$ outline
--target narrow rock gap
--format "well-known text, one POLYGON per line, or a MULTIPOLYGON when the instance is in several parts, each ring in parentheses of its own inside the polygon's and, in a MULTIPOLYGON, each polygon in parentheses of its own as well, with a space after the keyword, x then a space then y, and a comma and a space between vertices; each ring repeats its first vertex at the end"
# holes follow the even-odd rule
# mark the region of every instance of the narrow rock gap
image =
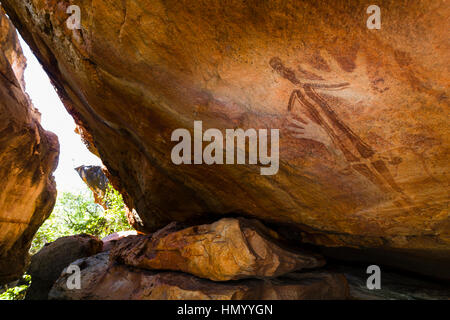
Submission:
POLYGON ((58 167, 54 173, 56 180, 58 192, 69 191, 79 191, 87 188, 74 169, 81 165, 91 165, 102 166, 101 160, 90 152, 83 143, 79 135, 75 133, 76 126, 73 119, 66 110, 58 96, 47 75, 25 41, 20 37, 20 42, 24 55, 27 59, 27 67, 25 70, 25 75, 26 91, 30 97, 35 107, 41 114, 41 123, 44 129, 48 130, 54 133, 58 136, 61 147, 58 167))

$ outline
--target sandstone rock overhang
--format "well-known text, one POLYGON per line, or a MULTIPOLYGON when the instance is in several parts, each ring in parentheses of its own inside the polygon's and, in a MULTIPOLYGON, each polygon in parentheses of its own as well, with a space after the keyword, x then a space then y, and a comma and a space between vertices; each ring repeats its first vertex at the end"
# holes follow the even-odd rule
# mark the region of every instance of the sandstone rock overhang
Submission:
POLYGON ((33 106, 25 90, 23 75, 26 64, 26 60, 22 52, 15 29, 0 6, 0 186, 0 285, 21 277, 29 260, 28 253, 32 239, 39 227, 51 213, 56 199, 56 189, 54 179, 52 175, 57 166, 59 153, 59 145, 57 137, 52 133, 44 130, 40 124, 40 114, 33 106))
POLYGON ((280 235, 320 245, 415 250, 438 250, 448 255, 450 248, 448 204, 448 155, 449 145, 448 102, 450 50, 447 32, 450 10, 445 1, 414 1, 405 6, 397 1, 379 1, 383 17, 380 31, 366 28, 366 4, 362 2, 334 1, 332 6, 325 2, 292 0, 284 1, 151 1, 127 2, 119 1, 79 3, 81 11, 81 29, 70 30, 66 26, 68 1, 29 0, 25 2, 2 0, 7 12, 48 73, 68 111, 73 116, 92 151, 100 155, 111 176, 111 181, 122 193, 129 208, 138 213, 142 222, 141 230, 153 231, 172 221, 198 222, 205 218, 235 212, 290 228, 279 228, 280 235), (196 119, 209 128, 280 128, 280 169, 275 176, 260 176, 254 166, 174 165, 171 161, 171 132, 177 128, 190 128, 196 119))

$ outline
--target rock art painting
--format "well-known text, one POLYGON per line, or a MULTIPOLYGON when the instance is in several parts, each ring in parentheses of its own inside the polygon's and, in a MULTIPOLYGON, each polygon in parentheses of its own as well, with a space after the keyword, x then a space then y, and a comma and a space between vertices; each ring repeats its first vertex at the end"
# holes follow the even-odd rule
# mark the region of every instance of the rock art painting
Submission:
POLYGON ((336 90, 344 90, 351 85, 347 82, 332 84, 326 83, 322 77, 300 70, 306 80, 321 80, 321 83, 303 82, 297 78, 294 70, 286 67, 279 58, 275 57, 270 60, 270 66, 282 77, 298 87, 290 95, 287 109, 289 113, 288 124, 288 129, 293 136, 299 139, 307 139, 316 141, 323 144, 332 155, 336 157, 339 163, 344 166, 344 170, 354 170, 365 177, 382 191, 392 195, 394 203, 401 208, 413 205, 412 201, 397 184, 386 163, 390 162, 401 161, 401 159, 389 159, 379 155, 366 143, 353 132, 338 116, 321 92, 336 90))

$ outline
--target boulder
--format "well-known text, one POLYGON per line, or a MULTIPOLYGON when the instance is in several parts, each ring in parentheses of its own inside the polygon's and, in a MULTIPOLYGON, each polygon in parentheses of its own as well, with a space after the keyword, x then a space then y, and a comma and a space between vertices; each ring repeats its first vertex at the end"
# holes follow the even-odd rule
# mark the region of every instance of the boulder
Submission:
POLYGON ((103 247, 102 251, 110 251, 115 245, 117 241, 125 237, 137 235, 136 231, 131 230, 129 231, 122 231, 116 232, 105 237, 101 239, 103 243, 103 247))
POLYGON ((315 273, 293 274, 281 279, 271 280, 244 280, 227 283, 219 283, 201 279, 184 273, 162 272, 154 272, 115 263, 109 264, 107 251, 91 257, 78 260, 74 263, 81 268, 81 290, 71 290, 67 288, 68 275, 62 274, 52 288, 49 294, 49 299, 88 300, 212 300, 274 299, 291 300, 324 299, 346 299, 348 295, 348 287, 345 277, 339 274, 329 273, 315 273))
MULTIPOLYGON (((204 219, 232 213, 253 217, 280 227, 276 231, 292 240, 330 247, 339 246, 366 248, 424 250, 431 261, 435 249, 450 254, 449 183, 448 62, 450 58, 448 39, 450 8, 446 0, 402 2, 391 0, 380 1, 382 29, 370 29, 366 26, 368 2, 335 0, 331 6, 328 2, 305 0, 244 1, 238 0, 179 1, 165 0, 77 2, 81 15, 81 29, 67 28, 69 2, 38 0, 21 1, 1 0, 8 14, 43 65, 91 150, 100 156, 113 179, 109 179, 123 195, 128 208, 139 216, 134 227, 151 233, 172 221, 198 223, 204 219), (279 170, 275 175, 260 175, 260 165, 174 164, 170 154, 176 143, 170 139, 177 128, 186 128, 192 134, 195 120, 202 121, 203 128, 232 129, 280 129, 279 170)), ((405 261, 401 267, 408 268, 412 265, 405 261)))
POLYGON ((317 268, 324 265, 325 261, 321 256, 303 252, 295 252, 284 248, 275 242, 276 233, 266 228, 256 220, 249 220, 241 218, 224 218, 214 223, 190 227, 179 230, 172 224, 152 235, 144 236, 145 235, 130 236, 118 241, 111 251, 111 259, 135 267, 152 270, 169 270, 186 272, 202 278, 219 281, 235 280, 245 278, 272 278, 303 269, 317 268))
POLYGON ((72 262, 81 258, 97 254, 101 251, 103 245, 102 241, 93 236, 85 234, 70 236, 60 238, 53 242, 45 245, 39 252, 32 256, 30 267, 28 271, 32 279, 31 285, 27 292, 26 299, 31 300, 47 300, 49 292, 54 283, 58 278, 65 267, 66 267, 72 262))
POLYGON ((40 114, 33 106, 25 90, 23 75, 26 64, 15 29, 0 6, 0 180, 1 184, 0 195, 0 284, 4 284, 21 277, 29 260, 28 251, 31 245, 32 238, 40 226, 51 213, 56 199, 56 191, 53 173, 58 163, 59 149, 58 139, 53 133, 45 131, 40 124, 40 114))
POLYGON ((107 209, 108 206, 104 198, 106 194, 107 188, 109 182, 101 166, 83 166, 76 167, 75 170, 83 181, 89 188, 92 192, 94 196, 94 201, 105 209, 107 209))

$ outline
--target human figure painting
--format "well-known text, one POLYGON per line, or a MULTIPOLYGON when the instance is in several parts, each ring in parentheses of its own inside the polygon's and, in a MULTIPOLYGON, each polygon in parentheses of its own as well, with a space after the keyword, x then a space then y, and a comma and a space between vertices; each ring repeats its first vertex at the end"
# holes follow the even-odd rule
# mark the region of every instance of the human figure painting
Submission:
MULTIPOLYGON (((366 143, 352 131, 346 123, 341 120, 325 98, 319 92, 323 91, 344 90, 351 85, 347 82, 333 84, 319 83, 311 83, 300 81, 294 70, 284 65, 280 58, 274 56, 268 64, 283 78, 289 81, 296 86, 290 96, 287 107, 289 114, 289 125, 288 129, 295 138, 313 140, 322 143, 330 153, 347 163, 349 167, 365 177, 383 192, 394 196, 395 205, 402 208, 413 206, 413 202, 403 191, 396 182, 386 164, 386 159, 375 152, 373 148, 366 143)), ((308 74, 308 79, 323 80, 322 77, 308 74)))

